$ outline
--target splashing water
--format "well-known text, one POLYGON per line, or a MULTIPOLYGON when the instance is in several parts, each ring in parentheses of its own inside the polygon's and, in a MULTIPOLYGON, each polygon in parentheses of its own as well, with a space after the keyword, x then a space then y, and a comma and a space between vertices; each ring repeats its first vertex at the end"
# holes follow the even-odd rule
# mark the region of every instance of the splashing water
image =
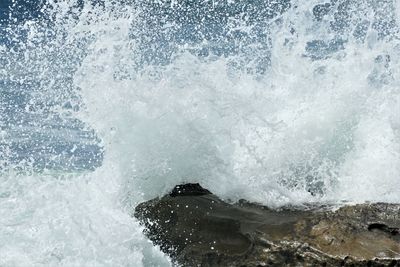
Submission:
POLYGON ((167 193, 174 185, 185 182, 198 182, 223 198, 233 201, 243 198, 272 206, 310 202, 373 201, 400 202, 400 38, 399 29, 400 7, 397 1, 383 0, 282 1, 161 1, 157 3, 121 1, 47 1, 28 8, 36 14, 18 13, 19 3, 15 2, 1 23, 0 58, 0 153, 0 266, 169 266, 169 261, 142 236, 140 227, 129 214, 137 203, 167 193))

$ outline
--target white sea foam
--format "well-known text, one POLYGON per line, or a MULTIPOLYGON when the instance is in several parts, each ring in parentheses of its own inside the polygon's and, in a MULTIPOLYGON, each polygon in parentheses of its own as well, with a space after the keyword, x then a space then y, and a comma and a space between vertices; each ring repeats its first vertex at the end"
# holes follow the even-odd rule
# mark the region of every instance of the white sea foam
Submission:
MULTIPOLYGON (((0 221, 4 227, 0 231, 0 266, 49 265, 80 266, 168 266, 168 260, 144 238, 136 220, 128 214, 137 203, 166 193, 177 183, 198 182, 225 199, 235 200, 243 198, 273 206, 319 201, 337 202, 342 201, 358 202, 371 201, 400 202, 400 48, 397 33, 380 36, 379 27, 369 26, 362 41, 353 32, 360 17, 354 17, 348 34, 334 32, 331 28, 332 16, 318 22, 311 18, 312 8, 321 1, 297 2, 286 13, 268 24, 270 62, 265 71, 259 71, 258 54, 251 58, 248 53, 205 57, 194 54, 192 45, 176 46, 168 63, 143 65, 139 37, 131 37, 140 23, 135 9, 105 4, 105 8, 85 6, 79 20, 64 20, 57 26, 64 35, 63 46, 84 53, 73 75, 73 83, 85 106, 76 116, 94 129, 100 138, 105 152, 103 164, 93 173, 64 177, 6 175, 1 178, 0 221), (326 51, 305 49, 312 41, 323 40, 327 43, 338 37, 345 38, 342 49, 326 51), (238 67, 238 62, 248 65, 238 67)), ((367 20, 379 15, 379 8, 366 1, 359 1, 360 12, 368 10, 368 16, 362 18, 367 20)), ((69 5, 53 11, 59 16, 68 14, 69 5)), ((394 6, 390 9, 395 19, 400 18, 394 6)), ((388 1, 382 1, 384 9, 388 1)))

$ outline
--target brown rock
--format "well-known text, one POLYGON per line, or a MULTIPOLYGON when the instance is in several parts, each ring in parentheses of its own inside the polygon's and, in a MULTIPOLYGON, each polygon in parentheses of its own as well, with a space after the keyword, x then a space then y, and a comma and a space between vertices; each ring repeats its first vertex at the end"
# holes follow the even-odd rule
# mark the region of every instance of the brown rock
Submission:
POLYGON ((148 201, 137 206, 134 214, 146 228, 145 234, 178 264, 184 266, 324 266, 400 266, 400 205, 380 203, 344 206, 334 211, 332 206, 311 206, 299 208, 286 208, 275 210, 263 206, 242 201, 235 204, 228 204, 197 184, 176 186, 170 195, 148 201))

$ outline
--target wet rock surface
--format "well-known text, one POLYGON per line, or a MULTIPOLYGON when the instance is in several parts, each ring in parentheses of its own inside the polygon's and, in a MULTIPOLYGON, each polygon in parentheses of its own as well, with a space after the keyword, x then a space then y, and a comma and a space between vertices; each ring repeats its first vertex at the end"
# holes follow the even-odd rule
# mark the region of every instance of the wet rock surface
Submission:
POLYGON ((176 264, 183 266, 325 266, 400 266, 400 205, 381 203, 343 206, 335 209, 331 206, 288 207, 277 210, 244 201, 234 204, 226 203, 198 184, 188 184, 175 187, 169 195, 142 203, 136 207, 134 216, 145 226, 145 233, 154 244, 159 245, 162 251, 170 256, 176 264))

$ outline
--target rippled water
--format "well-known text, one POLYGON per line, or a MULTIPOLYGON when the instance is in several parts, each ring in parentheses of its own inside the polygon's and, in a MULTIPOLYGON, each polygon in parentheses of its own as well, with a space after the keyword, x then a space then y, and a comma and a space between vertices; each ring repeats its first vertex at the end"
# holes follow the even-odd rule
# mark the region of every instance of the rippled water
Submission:
POLYGON ((199 182, 223 198, 233 201, 244 198, 272 206, 310 202, 373 201, 400 202, 400 50, 399 31, 400 5, 393 0, 271 1, 85 1, 47 1, 0 2, 0 250, 0 266, 169 266, 169 261, 142 234, 138 222, 129 215, 137 203, 167 193, 176 183, 199 182))

